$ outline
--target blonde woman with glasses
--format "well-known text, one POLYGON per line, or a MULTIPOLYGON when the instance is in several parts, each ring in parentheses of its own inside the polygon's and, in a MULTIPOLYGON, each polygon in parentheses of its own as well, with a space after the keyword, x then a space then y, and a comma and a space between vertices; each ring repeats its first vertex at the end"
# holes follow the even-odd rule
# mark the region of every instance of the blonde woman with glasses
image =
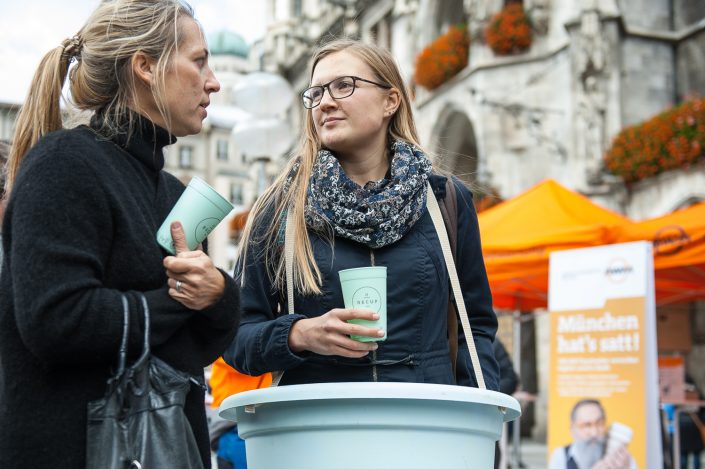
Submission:
MULTIPOLYGON (((114 369, 123 332, 122 293, 130 298, 129 358, 130 364, 141 350, 144 322, 137 293, 142 293, 149 304, 152 353, 175 368, 190 374, 195 382, 203 382, 203 369, 218 357, 234 337, 239 319, 238 287, 230 276, 216 268, 204 252, 184 250, 183 231, 178 224, 171 227, 178 254, 172 257, 158 245, 154 235, 185 187, 179 180, 164 171, 164 148, 179 137, 199 133, 211 96, 220 86, 208 64, 208 51, 202 31, 189 6, 177 0, 117 0, 101 3, 79 32, 48 53, 39 66, 18 119, 8 169, 9 200, 3 227, 4 258, 0 286, 0 468, 85 468, 87 403, 104 397, 106 381, 114 369), (68 74, 72 101, 79 109, 92 112, 91 124, 63 130, 59 105, 62 86, 68 74)), ((188 423, 182 431, 192 433, 199 449, 194 461, 183 461, 182 467, 211 467, 203 387, 193 384, 183 406, 188 423)))
MULTIPOLYGON (((453 373, 449 349, 447 312, 449 299, 448 274, 436 232, 426 206, 427 197, 444 198, 446 177, 434 173, 431 162, 419 145, 409 97, 395 62, 388 51, 356 41, 340 40, 322 46, 312 58, 310 85, 301 96, 305 110, 304 131, 298 150, 281 176, 255 204, 246 227, 237 273, 242 287, 242 322, 236 339, 223 357, 239 371, 252 375, 283 370, 282 384, 364 381, 420 382, 477 386, 461 331, 457 373, 453 373), (348 322, 352 320, 375 320, 377 315, 366 309, 345 309, 338 274, 339 270, 375 265, 387 268, 387 339, 379 342, 385 331, 348 322), (286 231, 293 233, 293 312, 288 306, 284 244, 286 231), (349 336, 365 336, 373 341, 357 341, 349 336), (426 191, 430 181, 434 194, 426 191)), ((483 262, 477 222, 470 191, 455 179, 458 207, 457 269, 487 389, 498 390, 498 369, 492 346, 497 324, 483 262)))

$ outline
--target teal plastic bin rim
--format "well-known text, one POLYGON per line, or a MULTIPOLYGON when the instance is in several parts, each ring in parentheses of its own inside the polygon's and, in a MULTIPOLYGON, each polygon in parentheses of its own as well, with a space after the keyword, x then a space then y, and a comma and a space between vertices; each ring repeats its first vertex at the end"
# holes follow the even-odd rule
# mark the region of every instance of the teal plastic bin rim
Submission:
POLYGON ((235 394, 225 399, 217 412, 222 419, 237 421, 236 410, 241 407, 253 408, 270 403, 319 400, 380 399, 405 399, 435 401, 449 401, 473 403, 496 406, 503 415, 503 422, 513 421, 521 415, 521 408, 519 402, 511 396, 499 392, 462 386, 421 383, 365 382, 321 383, 264 388, 235 394))

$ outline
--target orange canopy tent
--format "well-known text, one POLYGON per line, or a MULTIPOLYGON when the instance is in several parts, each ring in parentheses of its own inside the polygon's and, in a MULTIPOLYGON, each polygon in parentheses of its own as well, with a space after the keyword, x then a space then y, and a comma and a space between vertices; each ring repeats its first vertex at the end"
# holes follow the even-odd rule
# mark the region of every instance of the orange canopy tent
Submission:
POLYGON ((705 201, 660 217, 619 227, 618 242, 645 240, 653 242, 657 303, 662 304, 705 299, 705 201))
POLYGON ((482 212, 478 215, 483 248, 483 253, 495 307, 501 309, 529 310, 547 306, 548 276, 548 266, 549 254, 553 251, 595 246, 618 242, 618 234, 626 235, 627 231, 617 231, 621 227, 631 224, 629 220, 618 214, 595 204, 587 198, 564 187, 552 180, 546 180, 518 196, 482 212))

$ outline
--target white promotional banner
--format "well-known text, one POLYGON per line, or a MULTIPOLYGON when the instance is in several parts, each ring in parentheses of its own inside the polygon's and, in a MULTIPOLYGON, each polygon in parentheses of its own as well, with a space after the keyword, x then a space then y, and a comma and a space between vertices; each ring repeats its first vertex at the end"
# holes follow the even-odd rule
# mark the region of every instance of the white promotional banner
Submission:
POLYGON ((604 467, 662 469, 663 459, 660 432, 653 259, 651 242, 636 242, 573 250, 559 251, 551 254, 549 276, 549 309, 551 313, 551 342, 550 351, 548 446, 551 469, 604 467))

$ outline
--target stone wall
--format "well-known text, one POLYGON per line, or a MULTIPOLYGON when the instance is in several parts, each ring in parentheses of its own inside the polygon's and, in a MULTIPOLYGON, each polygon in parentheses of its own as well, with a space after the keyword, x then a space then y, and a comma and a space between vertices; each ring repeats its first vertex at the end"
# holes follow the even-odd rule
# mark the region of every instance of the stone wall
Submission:
POLYGON ((705 161, 690 168, 668 171, 657 176, 639 182, 632 187, 625 207, 627 216, 635 220, 640 220, 660 216, 687 205, 696 200, 705 200, 705 161))
MULTIPOLYGON (((649 30, 659 30, 664 31, 672 29, 671 0, 619 0, 619 8, 625 23, 630 27, 649 30)), ((688 0, 682 0, 683 3, 688 3, 688 0)))
POLYGON ((622 85, 621 101, 622 105, 622 127, 632 125, 644 120, 674 104, 675 95, 674 64, 673 48, 669 43, 632 36, 626 36, 620 46, 621 61, 620 70, 622 85))
MULTIPOLYGON (((507 63, 501 67, 489 67, 477 70, 472 75, 459 77, 416 103, 417 126, 423 143, 435 147, 439 137, 445 133, 443 117, 451 111, 466 114, 475 132, 477 149, 477 169, 481 183, 487 183, 497 188, 505 199, 517 195, 547 176, 574 183, 582 178, 580 170, 568 162, 572 146, 567 136, 571 135, 570 102, 570 71, 568 57, 564 52, 546 59, 527 63, 507 63)), ((475 155, 457 155, 462 158, 475 155)))
POLYGON ((705 16, 705 4, 700 0, 672 0, 673 6, 673 23, 676 30, 693 24, 703 20, 705 16))
POLYGON ((705 96, 705 61, 705 29, 685 40, 678 45, 676 50, 677 64, 677 92, 679 100, 694 95, 701 96, 705 96))

